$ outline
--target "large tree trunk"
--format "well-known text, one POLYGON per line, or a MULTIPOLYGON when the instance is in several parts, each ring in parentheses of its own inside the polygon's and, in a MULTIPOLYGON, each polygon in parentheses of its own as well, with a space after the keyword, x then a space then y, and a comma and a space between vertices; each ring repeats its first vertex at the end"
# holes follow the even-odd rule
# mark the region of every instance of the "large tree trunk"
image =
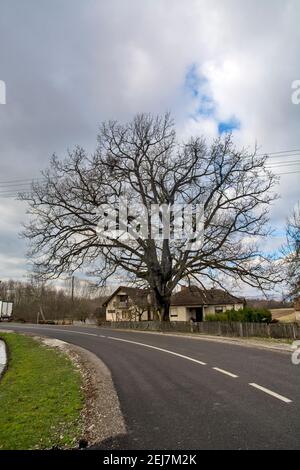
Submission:
POLYGON ((170 299, 168 299, 163 306, 161 312, 161 321, 170 321, 169 310, 170 312, 170 299))
POLYGON ((160 321, 169 321, 170 319, 169 315, 170 307, 170 296, 168 296, 160 295, 160 293, 156 291, 155 293, 156 309, 159 313, 160 321))

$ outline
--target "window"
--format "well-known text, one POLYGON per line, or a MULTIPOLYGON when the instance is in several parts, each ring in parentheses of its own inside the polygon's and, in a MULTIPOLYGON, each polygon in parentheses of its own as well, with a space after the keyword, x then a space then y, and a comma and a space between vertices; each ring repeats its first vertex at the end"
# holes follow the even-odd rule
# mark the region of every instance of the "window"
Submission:
POLYGON ((117 307, 126 307, 128 304, 128 295, 121 294, 117 296, 117 307))
POLYGON ((215 308, 215 312, 216 314, 219 313, 223 313, 223 307, 221 306, 216 306, 215 308))
POLYGON ((178 315, 176 314, 171 314, 170 316, 171 318, 175 318, 176 317, 177 319, 178 315))

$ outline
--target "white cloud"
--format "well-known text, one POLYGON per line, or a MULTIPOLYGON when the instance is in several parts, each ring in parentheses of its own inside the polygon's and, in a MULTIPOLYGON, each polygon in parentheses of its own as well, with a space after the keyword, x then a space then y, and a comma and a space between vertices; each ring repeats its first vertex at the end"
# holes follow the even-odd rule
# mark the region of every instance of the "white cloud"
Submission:
MULTIPOLYGON (((181 137, 202 133, 211 138, 218 134, 218 122, 230 120, 234 116, 240 123, 240 127, 234 133, 237 144, 253 147, 257 140, 263 151, 276 151, 300 148, 300 107, 291 103, 291 83, 300 77, 300 57, 298 49, 300 42, 300 2, 296 0, 189 0, 185 2, 178 0, 113 0, 109 2, 69 0, 52 1, 42 5, 36 0, 27 0, 26 7, 16 0, 2 0, 2 14, 0 18, 0 41, 7 46, 0 51, 1 78, 7 83, 7 105, 0 107, 0 164, 1 180, 36 176, 54 150, 61 155, 74 144, 81 144, 90 150, 94 148, 97 127, 102 119, 129 119, 137 112, 161 112, 172 110, 181 137), (201 81, 197 86, 200 95, 196 96, 186 87, 186 75, 194 63, 201 81), (204 95, 210 97, 214 105, 214 113, 198 113, 204 95)), ((283 176, 279 190, 283 197, 272 209, 273 222, 282 228, 284 220, 299 197, 298 174, 283 176)), ((24 250, 17 237, 20 219, 24 216, 23 208, 11 200, 0 200, 0 214, 1 218, 0 237, 6 241, 7 231, 11 233, 10 248, 14 240, 16 252, 24 250)), ((294 166, 281 172, 300 169, 294 166)))
POLYGON ((0 200, 0 230, 2 235, 6 234, 12 236, 17 235, 21 230, 21 225, 25 218, 26 206, 24 202, 13 199, 8 199, 4 198, 0 200))
POLYGON ((19 257, 8 256, 4 254, 0 253, 0 280, 5 281, 10 279, 21 280, 25 280, 26 274, 27 273, 26 268, 26 259, 19 257))

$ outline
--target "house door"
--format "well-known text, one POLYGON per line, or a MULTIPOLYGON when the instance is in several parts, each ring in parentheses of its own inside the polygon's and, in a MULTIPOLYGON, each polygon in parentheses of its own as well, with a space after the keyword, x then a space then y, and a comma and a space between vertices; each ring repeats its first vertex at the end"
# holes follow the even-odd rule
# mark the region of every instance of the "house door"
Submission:
POLYGON ((202 322, 203 320, 203 307, 198 307, 195 309, 196 315, 196 322, 202 322))

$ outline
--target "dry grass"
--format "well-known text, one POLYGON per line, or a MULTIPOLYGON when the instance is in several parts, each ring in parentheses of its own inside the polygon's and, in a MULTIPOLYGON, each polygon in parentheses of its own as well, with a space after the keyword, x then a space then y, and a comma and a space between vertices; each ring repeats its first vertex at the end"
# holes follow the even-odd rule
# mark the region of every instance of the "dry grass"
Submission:
POLYGON ((272 319, 276 319, 281 322, 295 322, 296 320, 296 312, 294 308, 284 308, 280 309, 271 309, 272 317, 272 319))

